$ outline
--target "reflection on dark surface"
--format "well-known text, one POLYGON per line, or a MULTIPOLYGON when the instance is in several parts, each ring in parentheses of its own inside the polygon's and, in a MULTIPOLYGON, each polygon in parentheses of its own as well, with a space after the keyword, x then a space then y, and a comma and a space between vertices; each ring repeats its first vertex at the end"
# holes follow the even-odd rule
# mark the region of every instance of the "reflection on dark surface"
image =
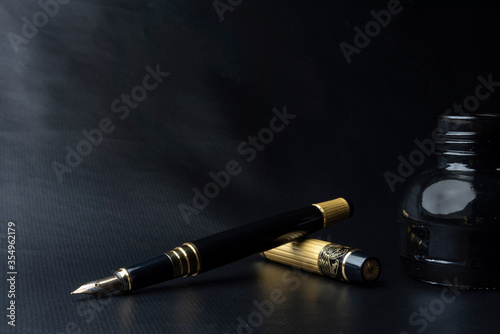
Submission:
POLYGON ((119 304, 118 310, 120 322, 119 324, 123 332, 125 332, 130 328, 136 323, 134 312, 135 306, 135 302, 133 298, 123 298, 119 304))
POLYGON ((346 312, 354 311, 348 298, 349 284, 318 275, 282 265, 264 262, 256 266, 258 283, 260 290, 256 295, 267 296, 271 297, 273 293, 281 292, 283 302, 275 305, 275 312, 280 313, 284 312, 286 313, 293 312, 298 319, 303 321, 312 323, 317 322, 332 321, 336 323, 336 326, 343 327, 348 325, 349 318, 345 316, 346 312), (329 318, 325 319, 319 315, 324 314, 325 309, 328 310, 329 318), (294 309, 299 305, 300 309, 294 309))
MULTIPOLYGON (((460 327, 466 324, 475 322, 474 311, 475 306, 468 301, 468 296, 469 292, 453 287, 447 287, 433 286, 428 289, 423 284, 414 289, 407 289, 402 305, 407 305, 407 325, 401 329, 409 333, 424 333, 426 332, 433 333, 442 329, 445 324, 447 333, 460 332, 460 327), (456 317, 455 314, 460 314, 460 317, 456 317)), ((452 284, 454 279, 451 279, 452 284)))
POLYGON ((424 210, 436 215, 440 214, 445 215, 460 211, 465 210, 468 205, 476 198, 476 194, 472 186, 469 182, 458 180, 443 180, 437 182, 426 188, 422 195, 422 206, 424 210))

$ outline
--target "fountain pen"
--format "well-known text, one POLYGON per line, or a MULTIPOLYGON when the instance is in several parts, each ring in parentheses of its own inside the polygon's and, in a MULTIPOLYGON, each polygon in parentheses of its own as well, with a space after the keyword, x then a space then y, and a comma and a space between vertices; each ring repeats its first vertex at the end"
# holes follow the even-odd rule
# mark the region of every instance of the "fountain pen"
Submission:
POLYGON ((96 296, 102 296, 110 293, 119 292, 123 293, 133 291, 179 277, 193 276, 235 261, 279 246, 297 239, 350 217, 353 213, 352 206, 344 197, 331 200, 283 213, 190 242, 151 259, 118 270, 111 276, 86 283, 71 293, 74 294, 88 294, 96 296))

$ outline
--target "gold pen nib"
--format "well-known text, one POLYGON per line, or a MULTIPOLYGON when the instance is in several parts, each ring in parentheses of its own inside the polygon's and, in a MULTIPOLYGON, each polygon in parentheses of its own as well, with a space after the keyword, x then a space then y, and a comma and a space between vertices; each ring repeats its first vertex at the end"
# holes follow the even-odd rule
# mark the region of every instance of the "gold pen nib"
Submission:
POLYGON ((115 292, 119 292, 123 291, 123 287, 120 280, 117 276, 114 275, 112 276, 97 280, 84 284, 70 294, 87 294, 100 297, 109 293, 115 292))

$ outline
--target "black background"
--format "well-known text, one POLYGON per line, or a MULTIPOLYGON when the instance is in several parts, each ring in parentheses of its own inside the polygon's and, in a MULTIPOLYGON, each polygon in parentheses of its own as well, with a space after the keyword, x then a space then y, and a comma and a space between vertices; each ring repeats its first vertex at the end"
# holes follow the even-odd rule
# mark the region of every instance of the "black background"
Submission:
MULTIPOLYGON (((1 262, 1 333, 236 333, 239 319, 253 317, 259 326, 240 328, 240 333, 402 333, 493 333, 499 327, 497 291, 465 290, 429 320, 418 314, 410 323, 411 314, 439 304, 443 290, 448 299, 455 295, 442 287, 426 285, 407 278, 399 262, 397 211, 404 185, 434 162, 430 158, 392 192, 383 176, 386 171, 397 173, 399 155, 406 157, 417 148, 413 140, 429 138, 437 115, 473 94, 480 75, 500 82, 498 39, 498 6, 486 1, 442 3, 419 1, 401 1, 402 10, 348 64, 339 46, 342 41, 353 45, 355 25, 362 28, 373 19, 369 11, 387 9, 387 1, 287 2, 243 1, 220 19, 210 1, 69 1, 16 53, 7 34, 21 34, 23 20, 42 10, 36 1, 0 1, 0 182, 1 262), (350 285, 311 274, 301 274, 255 256, 193 278, 179 279, 124 296, 101 300, 68 294, 84 282, 110 274, 114 270, 161 253, 185 242, 280 212, 341 196, 350 197, 357 208, 354 217, 313 236, 360 248, 379 257, 384 267, 379 286, 368 288, 350 285), (180 203, 191 205, 194 187, 200 189, 231 160, 240 162, 242 170, 198 215, 192 215, 187 225, 178 208, 180 203), (80 131, 95 129, 103 118, 110 118, 116 128, 60 182, 52 166, 53 161, 64 163, 67 145, 74 149, 84 137, 80 131), (143 82, 147 65, 171 73, 122 121, 111 110, 110 103, 143 82), (237 151, 240 143, 269 125, 273 108, 297 115, 250 163, 237 151), (7 325, 7 224, 10 220, 16 224, 16 328, 7 325), (274 289, 280 289, 285 300, 259 322, 255 304, 269 299, 274 289)), ((497 111, 500 91, 479 105, 477 112, 497 111)))

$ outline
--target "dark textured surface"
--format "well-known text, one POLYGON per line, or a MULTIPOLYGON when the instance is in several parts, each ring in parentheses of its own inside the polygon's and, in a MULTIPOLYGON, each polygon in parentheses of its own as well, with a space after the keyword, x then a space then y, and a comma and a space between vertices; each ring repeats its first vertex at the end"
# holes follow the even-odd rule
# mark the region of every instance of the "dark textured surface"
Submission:
MULTIPOLYGON (((453 300, 453 292, 407 279, 397 257, 397 209, 403 184, 392 193, 383 176, 386 169, 396 173, 399 154, 406 156, 417 147, 412 141, 430 137, 437 115, 474 92, 480 75, 500 81, 498 38, 498 7, 487 2, 447 4, 402 1, 403 9, 348 65, 339 46, 342 41, 353 44, 355 26, 363 27, 372 18, 369 11, 387 8, 387 2, 280 2, 276 3, 243 1, 220 20, 210 1, 69 1, 15 53, 7 34, 22 34, 23 17, 31 19, 41 8, 36 1, 0 1, 0 175, 1 333, 236 333, 240 317, 260 326, 240 328, 239 333, 472 333, 494 333, 499 327, 497 291, 463 291, 453 300), (370 288, 348 285, 310 274, 305 275, 255 256, 202 275, 159 285, 131 295, 98 301, 68 294, 84 282, 110 274, 113 270, 151 257, 185 242, 283 211, 340 196, 349 196, 357 207, 353 218, 314 235, 359 248, 380 257, 384 268, 379 286, 370 288), (232 159, 240 164, 241 172, 186 224, 178 208, 180 202, 191 206, 193 188, 202 189, 211 179, 209 172, 223 170, 232 159), (67 146, 75 149, 83 137, 82 131, 97 128, 103 118, 109 118, 114 127, 81 163, 59 181, 52 167, 53 160, 64 164, 67 146), (297 115, 256 157, 238 152, 240 143, 269 125, 274 109, 297 115), (113 101, 142 83, 147 67, 157 67, 170 74, 129 113, 111 111, 113 101), (16 328, 7 325, 7 224, 10 220, 16 224, 16 328), (276 301, 261 319, 254 313, 267 299, 276 301), (411 317, 413 313, 434 306, 437 315, 411 317), (450 303, 440 303, 443 293, 450 303)), ((479 111, 498 109, 499 91, 480 104, 479 111)), ((433 163, 429 158, 415 173, 433 163)))

